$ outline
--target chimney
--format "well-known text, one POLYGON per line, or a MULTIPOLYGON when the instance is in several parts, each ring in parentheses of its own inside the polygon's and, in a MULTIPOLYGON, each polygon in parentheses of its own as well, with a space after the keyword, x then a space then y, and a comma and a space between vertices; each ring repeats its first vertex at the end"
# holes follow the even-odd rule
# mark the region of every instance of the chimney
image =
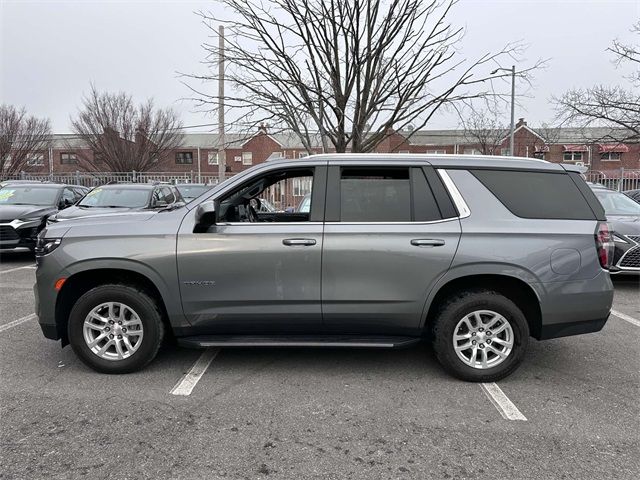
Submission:
POLYGON ((258 133, 261 134, 267 134, 267 126, 263 121, 258 128, 258 133))
POLYGON ((518 128, 522 126, 526 126, 527 124, 527 123, 523 117, 521 118, 519 118, 517 124, 516 123, 515 128, 518 128))

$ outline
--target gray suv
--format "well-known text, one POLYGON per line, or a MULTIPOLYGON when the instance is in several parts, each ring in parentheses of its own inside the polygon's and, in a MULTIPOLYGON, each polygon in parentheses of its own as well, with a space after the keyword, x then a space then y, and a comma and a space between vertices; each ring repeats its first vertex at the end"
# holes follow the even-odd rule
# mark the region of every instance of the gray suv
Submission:
POLYGON ((614 292, 608 271, 614 246, 602 207, 574 167, 516 158, 428 155, 313 155, 304 159, 267 162, 240 173, 184 206, 146 214, 125 214, 50 225, 40 234, 37 249, 36 309, 44 336, 70 345, 84 362, 99 372, 123 373, 141 369, 154 358, 164 337, 171 336, 185 347, 351 347, 396 348, 429 339, 442 366, 454 375, 469 381, 494 381, 512 373, 523 360, 530 335, 538 340, 600 331, 609 316, 614 292), (261 211, 261 204, 295 205, 310 194, 310 211, 261 211))

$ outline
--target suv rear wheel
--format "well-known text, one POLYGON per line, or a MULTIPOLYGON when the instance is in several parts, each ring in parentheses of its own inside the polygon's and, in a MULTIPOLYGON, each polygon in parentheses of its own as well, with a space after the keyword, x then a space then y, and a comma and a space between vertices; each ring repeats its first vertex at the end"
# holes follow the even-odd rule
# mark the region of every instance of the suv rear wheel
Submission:
POLYGON ((115 284, 101 286, 91 289, 79 298, 71 311, 68 324, 68 337, 73 349, 83 362, 95 370, 105 373, 126 373, 138 370, 147 365, 156 355, 162 341, 164 330, 161 313, 155 300, 143 291, 132 286, 115 284))
POLYGON ((498 292, 487 290, 471 290, 456 295, 443 304, 433 325, 432 341, 436 356, 445 369, 455 376, 467 381, 488 382, 499 380, 511 374, 522 362, 528 342, 529 332, 527 321, 521 310, 509 299, 498 292))

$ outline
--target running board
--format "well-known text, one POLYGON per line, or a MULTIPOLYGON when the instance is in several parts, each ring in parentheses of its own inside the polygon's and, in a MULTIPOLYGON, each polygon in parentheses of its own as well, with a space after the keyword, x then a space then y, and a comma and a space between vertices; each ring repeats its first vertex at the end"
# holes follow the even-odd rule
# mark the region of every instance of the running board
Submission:
POLYGON ((202 335, 198 336, 184 337, 177 339, 179 346, 192 348, 225 347, 321 347, 334 348, 338 347, 351 348, 401 348, 416 344, 422 339, 418 337, 400 336, 372 336, 338 335, 286 335, 276 336, 266 335, 262 336, 248 335, 202 335))

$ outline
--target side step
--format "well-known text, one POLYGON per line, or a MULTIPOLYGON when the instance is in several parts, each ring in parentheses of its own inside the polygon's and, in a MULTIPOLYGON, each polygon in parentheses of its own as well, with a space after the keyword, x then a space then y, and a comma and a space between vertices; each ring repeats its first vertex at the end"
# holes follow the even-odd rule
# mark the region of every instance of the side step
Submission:
POLYGON ((367 336, 345 335, 263 335, 259 336, 251 335, 202 335, 178 338, 178 344, 184 347, 195 348, 220 347, 323 347, 334 348, 338 347, 353 348, 401 348, 416 344, 422 339, 418 337, 400 336, 367 336))

